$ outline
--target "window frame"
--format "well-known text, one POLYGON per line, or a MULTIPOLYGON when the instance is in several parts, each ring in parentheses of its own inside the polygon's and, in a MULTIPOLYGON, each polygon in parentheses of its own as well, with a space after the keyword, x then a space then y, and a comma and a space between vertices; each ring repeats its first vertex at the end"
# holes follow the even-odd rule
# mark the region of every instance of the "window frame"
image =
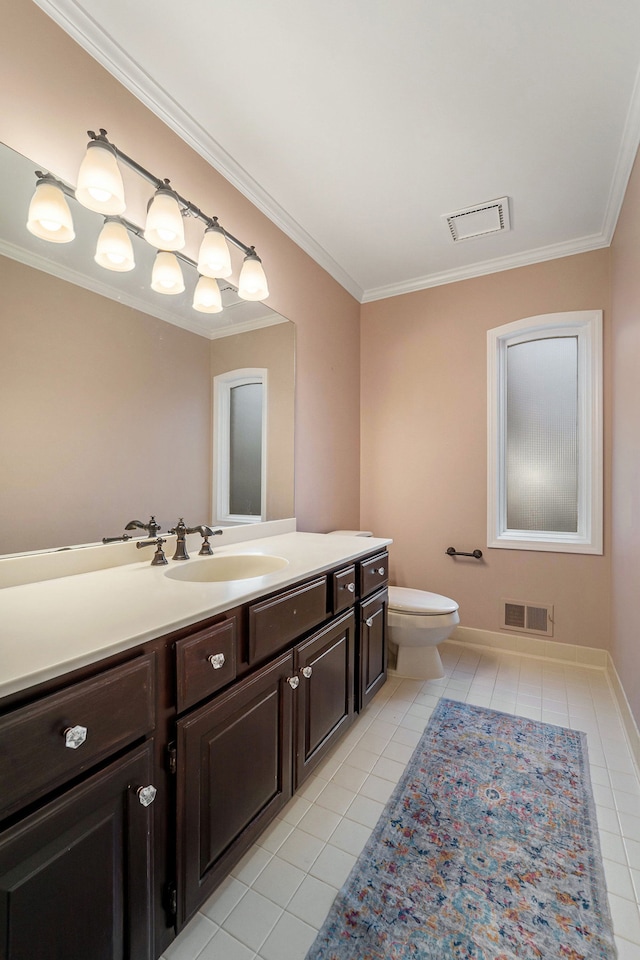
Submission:
POLYGON ((602 310, 589 310, 540 315, 522 319, 487 331, 488 409, 488 461, 487 544, 489 548, 528 550, 603 555, 603 416, 602 310), (510 345, 532 340, 553 338, 563 336, 578 337, 578 529, 576 533, 557 531, 531 531, 508 529, 506 525, 506 484, 505 461, 506 437, 506 371, 507 349, 510 345))
POLYGON ((219 374, 213 378, 213 456, 212 475, 213 479, 212 500, 212 513, 215 518, 214 522, 224 522, 236 524, 255 523, 266 519, 267 491, 267 444, 268 372, 267 368, 242 368, 219 374), (261 515, 252 515, 232 514, 229 510, 230 488, 230 426, 231 390, 235 387, 258 382, 262 387, 261 505, 261 515))

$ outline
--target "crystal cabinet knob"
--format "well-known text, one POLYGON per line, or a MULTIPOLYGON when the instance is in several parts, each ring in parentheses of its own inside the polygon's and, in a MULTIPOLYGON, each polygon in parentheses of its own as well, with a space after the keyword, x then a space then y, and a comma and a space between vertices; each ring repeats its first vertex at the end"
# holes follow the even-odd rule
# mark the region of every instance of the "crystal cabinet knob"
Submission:
POLYGON ((64 731, 65 747, 72 749, 77 749, 86 741, 88 732, 86 727, 78 725, 66 728, 64 731))
POLYGON ((313 672, 313 668, 310 666, 306 666, 301 669, 301 671, 302 675, 307 679, 311 677, 313 672))
POLYGON ((380 576, 384 576, 385 574, 385 568, 383 567, 379 567, 381 568, 378 568, 377 572, 380 576))
POLYGON ((143 807, 147 807, 154 802, 158 790, 151 784, 138 788, 137 793, 138 800, 143 807))
POLYGON ((349 592, 351 593, 355 593, 355 584, 353 583, 349 583, 345 585, 345 589, 349 592))
POLYGON ((225 661, 225 656, 222 652, 217 654, 214 654, 208 657, 208 661, 215 670, 220 669, 224 665, 225 661))
POLYGON ((295 676, 288 678, 287 677, 287 682, 288 682, 291 688, 295 690, 299 685, 300 681, 299 677, 295 676))
POLYGON ((365 620, 365 622, 367 627, 370 628, 373 626, 373 618, 371 617, 365 620))

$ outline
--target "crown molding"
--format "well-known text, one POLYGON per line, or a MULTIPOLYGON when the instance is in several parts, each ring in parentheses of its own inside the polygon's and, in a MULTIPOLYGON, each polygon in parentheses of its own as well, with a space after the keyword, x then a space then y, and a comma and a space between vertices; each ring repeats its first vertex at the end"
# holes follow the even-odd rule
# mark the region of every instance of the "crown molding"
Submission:
POLYGON ((566 241, 508 256, 485 261, 412 279, 401 283, 367 289, 361 302, 364 303, 397 296, 459 281, 487 275, 550 260, 587 252, 609 246, 610 240, 602 234, 596 234, 570 241, 566 241))
POLYGON ((602 233, 607 237, 610 245, 613 238, 624 199, 629 180, 640 144, 640 69, 636 77, 628 109, 622 138, 615 166, 603 222, 602 233))
POLYGON ((113 38, 84 11, 76 0, 35 0, 36 4, 102 66, 227 180, 357 300, 361 302, 362 288, 298 222, 265 190, 255 180, 176 100, 145 71, 141 69, 113 38))

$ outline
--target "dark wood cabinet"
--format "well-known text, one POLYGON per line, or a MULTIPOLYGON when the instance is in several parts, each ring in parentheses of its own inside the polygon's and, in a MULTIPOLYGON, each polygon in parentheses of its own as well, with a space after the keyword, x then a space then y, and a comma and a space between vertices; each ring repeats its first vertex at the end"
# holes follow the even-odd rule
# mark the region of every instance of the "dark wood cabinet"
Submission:
POLYGON ((288 680, 293 677, 293 655, 288 653, 239 683, 231 690, 177 722, 178 783, 177 788, 178 858, 178 924, 185 923, 292 795, 292 699, 294 691, 288 680))
POLYGON ((369 598, 361 602, 359 610, 360 621, 359 626, 359 660, 358 667, 359 709, 363 709, 386 681, 387 673, 387 620, 388 592, 386 588, 379 591, 369 598))
POLYGON ((197 630, 186 637, 176 642, 176 682, 177 710, 181 712, 208 697, 234 680, 236 676, 237 619, 234 615, 202 630, 197 630))
POLYGON ((387 552, 377 552, 225 611, 33 689, 0 705, 0 960, 155 960, 340 738, 386 679, 386 606, 387 552), (151 785, 158 795, 148 807, 141 803, 140 789, 151 785))
POLYGON ((387 550, 383 550, 356 563, 359 592, 359 602, 357 606, 358 632, 356 667, 356 711, 363 710, 387 679, 387 618, 388 596, 387 588, 389 572, 389 555, 387 550))
POLYGON ((251 605, 249 609, 249 663, 253 665, 278 652, 307 631, 326 620, 327 616, 327 578, 323 576, 293 589, 280 593, 261 602, 251 605))
POLYGON ((336 740, 354 721, 354 662, 356 631, 354 614, 350 610, 294 648, 296 674, 300 681, 295 693, 296 738, 295 745, 295 783, 296 789, 323 758, 336 740))
POLYGON ((133 960, 153 960, 153 911, 151 898, 153 842, 152 806, 143 806, 138 791, 150 784, 152 773, 152 746, 147 742, 0 834, 0 955, 3 960, 133 960))
POLYGON ((117 749, 151 732, 155 721, 154 672, 153 656, 147 655, 78 683, 11 712, 0 719, 0 818, 10 814, 95 765, 104 758, 113 755, 117 749))

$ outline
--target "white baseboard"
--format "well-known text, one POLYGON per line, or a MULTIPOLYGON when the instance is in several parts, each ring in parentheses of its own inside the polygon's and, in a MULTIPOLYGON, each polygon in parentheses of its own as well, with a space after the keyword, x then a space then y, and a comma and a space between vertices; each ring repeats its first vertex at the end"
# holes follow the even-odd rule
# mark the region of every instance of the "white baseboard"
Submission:
POLYGON ((606 650, 556 642, 547 639, 487 630, 457 626, 448 640, 473 645, 478 645, 529 656, 538 657, 606 669, 609 663, 609 656, 606 650))
POLYGON ((622 721, 629 741, 629 745, 634 757, 637 766, 640 770, 640 733, 618 674, 610 656, 607 671, 607 675, 620 711, 622 721))
POLYGON ((445 643, 449 643, 497 649, 505 652, 585 666, 603 670, 608 678, 615 699, 617 703, 633 757, 636 764, 640 770, 640 733, 618 674, 611 658, 607 650, 554 642, 546 639, 458 626, 445 643))

